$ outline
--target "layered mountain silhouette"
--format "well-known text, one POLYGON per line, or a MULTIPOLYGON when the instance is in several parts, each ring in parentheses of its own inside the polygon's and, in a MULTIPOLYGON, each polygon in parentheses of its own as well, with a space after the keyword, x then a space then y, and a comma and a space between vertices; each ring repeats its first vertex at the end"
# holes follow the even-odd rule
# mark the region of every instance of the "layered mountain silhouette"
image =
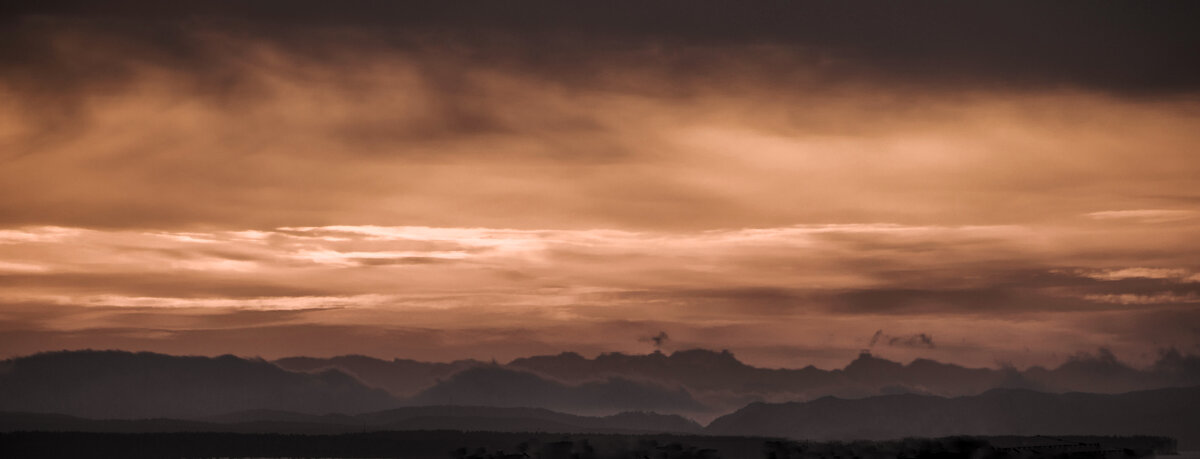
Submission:
POLYGON ((744 364, 727 351, 687 350, 668 355, 657 352, 647 355, 602 354, 592 360, 573 353, 515 359, 508 366, 531 370, 569 381, 616 375, 645 378, 684 385, 690 389, 727 391, 768 396, 775 393, 787 394, 803 399, 825 396, 858 397, 891 393, 923 393, 947 396, 972 395, 996 388, 1022 388, 1053 392, 1083 392, 1116 393, 1157 388, 1200 385, 1200 356, 1183 355, 1174 349, 1163 351, 1157 363, 1147 370, 1135 369, 1117 360, 1111 352, 1101 348, 1096 354, 1079 354, 1053 370, 1035 366, 1027 370, 970 368, 920 358, 906 365, 877 357, 865 352, 842 369, 822 370, 811 366, 799 369, 763 369, 744 364))
POLYGON ((821 398, 813 401, 775 404, 755 403, 713 421, 706 429, 708 433, 724 435, 761 435, 820 440, 887 439, 910 437, 937 437, 955 435, 1035 435, 1039 434, 1084 435, 1162 435, 1179 439, 1181 449, 1200 449, 1200 386, 1131 392, 1123 394, 1045 393, 1027 390, 997 389, 973 396, 951 398, 911 394, 881 396, 859 399, 821 398))
POLYGON ((116 351, 63 351, 16 358, 0 363, 0 410, 67 414, 94 418, 197 417, 246 410, 275 410, 314 414, 369 412, 404 406, 453 405, 542 408, 582 415, 606 415, 626 411, 657 411, 707 420, 754 402, 784 402, 813 400, 828 396, 852 399, 880 395, 917 394, 953 397, 979 394, 995 388, 1020 388, 1056 393, 1069 392, 1117 393, 1155 388, 1200 385, 1200 358, 1168 350, 1150 369, 1132 369, 1107 352, 1077 356, 1053 370, 1037 367, 1026 370, 969 368, 922 359, 904 365, 864 353, 842 369, 763 369, 744 364, 728 352, 692 350, 644 355, 604 354, 590 359, 573 353, 517 359, 505 365, 468 360, 449 363, 430 363, 407 360, 387 361, 360 356, 347 356, 324 359, 301 357, 270 362, 236 357, 186 357, 116 351))
POLYGON ((1183 450, 1200 448, 1200 387, 1163 389, 1122 394, 1050 394, 1024 390, 993 390, 977 396, 949 398, 908 394, 852 399, 824 398, 807 402, 776 404, 756 403, 720 418, 705 427, 682 417, 641 412, 632 412, 602 417, 577 416, 543 409, 454 406, 408 407, 354 415, 335 414, 319 415, 270 410, 252 410, 194 419, 95 420, 63 415, 28 413, 0 413, 0 431, 171 432, 214 432, 331 434, 373 431, 449 430, 470 431, 590 433, 701 433, 713 435, 773 437, 809 440, 881 440, 911 437, 1067 435, 1150 435, 1175 437, 1183 450))
POLYGON ((314 372, 335 369, 346 372, 375 387, 384 389, 398 397, 405 397, 413 395, 460 371, 486 365, 478 360, 463 360, 447 363, 426 362, 404 359, 383 360, 359 355, 348 355, 330 358, 290 357, 277 360, 273 362, 282 368, 293 371, 314 372))
MULTIPOLYGON (((642 355, 607 353, 590 359, 575 353, 520 358, 500 367, 534 373, 559 382, 580 385, 617 379, 685 390, 691 398, 710 409, 713 416, 756 402, 806 401, 828 396, 851 398, 910 393, 952 397, 978 394, 996 388, 1025 389, 1056 393, 1075 392, 1116 393, 1170 387, 1200 385, 1200 357, 1182 354, 1175 350, 1163 351, 1157 363, 1147 369, 1136 369, 1117 360, 1112 353, 1102 349, 1096 353, 1075 355, 1056 368, 1033 367, 1023 371, 1012 368, 970 368, 920 358, 905 365, 864 353, 841 369, 825 370, 811 366, 797 369, 766 369, 744 364, 728 351, 692 350, 642 355)), ((427 363, 408 360, 387 361, 360 356, 347 356, 328 359, 292 358, 275 361, 283 368, 300 371, 340 370, 352 374, 370 386, 384 389, 399 397, 417 396, 429 402, 455 403, 459 400, 519 407, 518 402, 499 402, 481 393, 471 396, 462 392, 463 381, 453 382, 459 388, 434 388, 458 372, 496 365, 470 360, 447 363, 427 363)), ((706 418, 684 408, 685 404, 656 406, 656 410, 706 418)), ((576 412, 578 407, 544 403, 531 405, 576 412)))
POLYGON ((670 432, 773 436, 801 439, 886 439, 910 436, 1079 434, 1084 435, 1164 435, 1178 438, 1183 449, 1200 447, 1200 385, 1111 394, 1042 392, 1026 389, 985 389, 977 394, 949 397, 934 395, 939 391, 966 391, 997 385, 1060 387, 1064 384, 1091 384, 1106 390, 1149 384, 1183 384, 1195 377, 1196 358, 1166 352, 1156 365, 1146 370, 1131 369, 1108 355, 1075 359, 1056 369, 1005 370, 971 369, 921 359, 905 365, 864 354, 842 370, 766 370, 745 365, 726 352, 694 351, 638 356, 607 354, 590 360, 574 354, 523 359, 504 365, 477 363, 433 364, 405 361, 401 365, 422 369, 409 381, 393 362, 364 358, 304 359, 311 371, 290 371, 265 360, 234 357, 188 357, 115 351, 63 351, 0 361, 0 422, 0 430, 63 430, 110 432, 240 432, 345 433, 372 430, 448 430, 570 432, 670 432), (814 388, 894 394, 848 398, 824 397, 780 403, 757 402, 737 406, 704 428, 684 417, 652 413, 685 413, 690 419, 703 419, 717 410, 692 394, 734 394, 728 399, 755 394, 819 393, 814 388), (436 373, 431 368, 448 375, 405 397, 384 391, 375 377, 399 380, 404 388, 436 373), (353 372, 328 363, 371 366, 375 372, 353 372))
POLYGON ((478 367, 461 372, 405 401, 409 405, 457 405, 515 407, 523 406, 548 407, 571 413, 606 414, 616 411, 646 410, 675 413, 706 412, 708 408, 696 401, 683 389, 673 390, 654 384, 613 377, 599 381, 584 382, 578 385, 568 385, 543 378, 533 373, 496 367, 478 367))
MULTIPOLYGON (((46 353, 0 362, 0 411, 55 413, 94 418, 193 418, 247 410, 272 410, 311 414, 354 414, 404 406, 447 405, 543 408, 578 414, 601 415, 647 410, 671 413, 703 413, 712 411, 679 388, 669 388, 655 383, 616 378, 570 384, 525 371, 491 365, 469 367, 408 397, 399 397, 374 386, 381 380, 353 376, 335 366, 323 366, 311 372, 290 371, 266 361, 224 356, 213 358, 113 351, 76 351, 46 353)), ((383 371, 368 373, 394 382, 403 371, 389 366, 383 371)), ((380 361, 362 358, 352 362, 376 367, 380 361)), ((419 381, 435 372, 418 372, 410 381, 419 381)), ((439 364, 429 364, 427 368, 438 368, 439 364)))

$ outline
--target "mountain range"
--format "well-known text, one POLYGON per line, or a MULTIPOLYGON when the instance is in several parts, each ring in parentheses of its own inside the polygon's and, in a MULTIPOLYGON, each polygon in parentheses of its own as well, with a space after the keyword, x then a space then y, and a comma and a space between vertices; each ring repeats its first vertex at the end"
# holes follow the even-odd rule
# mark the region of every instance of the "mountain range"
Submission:
POLYGON ((1072 435, 1165 436, 1177 439, 1180 450, 1200 449, 1200 387, 1162 389, 1121 394, 1050 394, 1024 390, 998 389, 975 396, 950 398, 909 394, 881 396, 850 400, 827 397, 812 401, 777 404, 756 403, 712 421, 706 428, 679 416, 632 412, 602 417, 586 417, 533 408, 511 408, 452 406, 407 407, 355 415, 336 414, 318 415, 272 410, 251 410, 193 419, 96 420, 58 414, 0 412, 0 432, 35 431, 126 433, 151 432, 204 432, 332 434, 385 431, 424 431, 441 430, 511 432, 697 434, 729 436, 790 438, 817 441, 840 440, 882 440, 915 437, 1072 435))
POLYGON ((910 394, 880 396, 854 400, 826 397, 812 401, 773 404, 755 403, 715 420, 707 426, 706 433, 725 435, 759 435, 822 440, 875 440, 911 437, 939 437, 955 435, 1162 435, 1176 438, 1184 450, 1200 448, 1200 386, 1183 388, 1172 388, 1116 394, 1097 394, 1077 393, 1055 394, 1016 389, 996 389, 974 396, 950 398, 910 394))
POLYGON ((575 354, 526 358, 503 364, 466 361, 443 364, 408 361, 391 362, 363 357, 285 359, 275 362, 231 356, 201 357, 115 351, 68 351, 37 354, 0 362, 0 428, 5 430, 200 431, 336 433, 370 430, 416 430, 429 429, 567 432, 677 432, 821 439, 883 439, 907 436, 1067 434, 1164 435, 1179 438, 1183 449, 1200 446, 1200 384, 1186 385, 1195 378, 1196 357, 1166 352, 1155 366, 1141 370, 1131 368, 1106 355, 1074 359, 1055 369, 973 369, 921 359, 905 365, 864 354, 842 369, 762 369, 743 364, 729 353, 700 350, 636 356, 608 353, 590 360, 575 354), (1074 384, 1097 388, 1093 393, 1059 391, 1074 384), (1159 388, 1109 393, 1126 387, 1155 386, 1159 388), (740 398, 749 402, 721 411, 740 398))
MULTIPOLYGON (((406 406, 457 405, 546 408, 573 413, 602 416, 624 412, 650 410, 673 413, 707 413, 711 409, 695 400, 683 388, 669 388, 650 382, 613 377, 573 385, 526 371, 495 365, 473 365, 409 396, 398 396, 373 386, 378 381, 362 377, 340 368, 331 367, 305 371, 291 371, 266 361, 226 355, 214 358, 114 351, 75 351, 43 353, 0 362, 0 411, 59 413, 94 418, 195 418, 251 409, 288 411, 311 414, 343 413, 352 414, 406 406)), ((433 373, 417 373, 417 379, 433 373)), ((369 366, 378 364, 361 358, 369 366)))
MULTIPOLYGON (((643 355, 608 353, 590 359, 575 353, 520 358, 503 365, 467 360, 445 363, 427 363, 400 359, 389 361, 360 356, 346 356, 323 359, 305 357, 280 359, 273 362, 285 369, 309 372, 336 369, 355 376, 366 384, 403 398, 426 391, 421 398, 448 392, 436 387, 455 374, 472 368, 493 367, 532 373, 549 380, 571 385, 613 381, 646 383, 676 391, 683 389, 701 408, 683 399, 670 406, 656 406, 654 410, 683 414, 698 418, 710 418, 755 402, 783 402, 812 400, 827 396, 854 398, 907 393, 952 397, 974 395, 996 388, 1025 389, 1056 393, 1076 392, 1117 393, 1160 388, 1200 385, 1200 357, 1170 349, 1162 351, 1156 363, 1145 369, 1137 369, 1118 360, 1112 353, 1102 348, 1094 354, 1078 354, 1056 368, 1032 367, 1023 371, 1012 368, 970 368, 921 358, 906 364, 886 360, 864 352, 842 369, 823 370, 812 366, 796 369, 767 369, 744 364, 730 352, 695 349, 666 354, 659 352, 643 355)), ((534 404, 522 399, 526 405, 587 414, 576 407, 551 403, 534 404)), ((449 402, 449 397, 432 401, 449 402)), ((637 409, 630 405, 619 409, 637 409)))
POLYGON ((398 401, 383 390, 369 387, 343 371, 331 370, 309 373, 287 371, 267 361, 241 358, 228 355, 213 358, 113 351, 74 351, 44 353, 3 361, 0 368, 0 410, 57 413, 96 418, 141 418, 162 417, 187 418, 255 408, 321 413, 358 413, 396 406, 398 401))

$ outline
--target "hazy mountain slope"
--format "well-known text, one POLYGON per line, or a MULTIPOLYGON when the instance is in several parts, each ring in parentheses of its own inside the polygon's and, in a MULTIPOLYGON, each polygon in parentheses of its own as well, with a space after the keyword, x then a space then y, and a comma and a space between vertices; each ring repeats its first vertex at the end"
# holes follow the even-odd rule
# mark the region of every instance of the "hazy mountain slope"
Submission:
POLYGON ((580 414, 609 414, 618 412, 643 410, 674 413, 706 412, 710 410, 694 399, 683 389, 669 389, 659 385, 616 378, 570 385, 544 378, 533 373, 497 367, 479 367, 460 372, 450 378, 406 400, 408 405, 454 405, 512 407, 536 407, 580 414))
POLYGON ((1076 393, 1054 394, 1022 390, 993 390, 977 396, 950 398, 905 394, 852 400, 825 398, 802 403, 754 404, 715 420, 706 429, 709 433, 729 435, 764 435, 811 439, 884 439, 911 436, 1076 434, 1087 435, 1164 435, 1178 438, 1183 449, 1200 447, 1200 387, 1162 389, 1113 395, 1076 393))
POLYGON ((116 351, 74 351, 45 353, 5 361, 0 376, 0 410, 68 414, 95 418, 193 417, 250 409, 272 409, 311 413, 357 413, 396 406, 398 401, 381 390, 368 388, 352 377, 337 371, 327 371, 315 374, 288 372, 268 362, 228 356, 215 357, 181 357, 150 353, 135 353, 116 351))
POLYGON ((457 372, 486 364, 473 360, 463 360, 447 363, 423 362, 405 359, 384 360, 358 355, 349 355, 329 358, 290 357, 272 361, 285 370, 311 372, 335 369, 351 374, 367 385, 385 390, 398 397, 410 396, 433 385, 457 372))
POLYGON ((1095 354, 1082 354, 1071 357, 1061 365, 1053 369, 1034 367, 1022 372, 1026 380, 1052 391, 1071 391, 1105 393, 1118 393, 1166 387, 1184 387, 1200 385, 1200 356, 1181 354, 1178 350, 1170 349, 1161 352, 1159 358, 1151 367, 1141 370, 1133 368, 1118 360, 1109 350, 1101 349, 1095 354))
POLYGON ((645 355, 603 354, 593 359, 586 359, 576 354, 566 353, 555 356, 539 356, 514 360, 508 366, 532 370, 566 380, 582 380, 613 375, 644 378, 684 385, 698 391, 725 391, 767 396, 774 393, 793 394, 800 398, 813 398, 825 395, 859 397, 879 394, 885 389, 960 395, 973 394, 1004 385, 1012 376, 997 370, 968 368, 921 359, 906 365, 878 358, 865 353, 841 370, 822 370, 811 366, 800 369, 766 369, 745 365, 729 353, 704 350, 687 350, 667 355, 660 353, 645 355))
MULTIPOLYGON (((797 369, 762 369, 741 362, 729 352, 692 349, 666 354, 659 352, 643 355, 608 353, 590 359, 571 352, 515 359, 502 367, 535 373, 576 385, 618 378, 686 389, 693 398, 717 413, 728 412, 757 401, 778 402, 813 400, 825 396, 852 398, 909 393, 946 396, 976 395, 994 388, 1028 389, 1049 392, 1072 392, 1118 393, 1159 388, 1200 385, 1200 357, 1166 349, 1149 369, 1134 369, 1103 349, 1094 354, 1077 354, 1055 369, 1034 367, 1027 370, 970 368, 920 358, 905 365, 864 353, 841 369, 825 370, 810 366, 797 369)), ((384 389, 400 397, 411 397, 467 369, 494 366, 470 359, 448 363, 431 363, 400 359, 388 361, 361 356, 346 356, 330 358, 292 357, 274 362, 283 368, 298 371, 317 371, 334 368, 352 374, 369 386, 384 389)), ((475 397, 469 401, 506 406, 529 406, 527 398, 508 401, 475 397)), ((625 405, 620 409, 661 409, 657 407, 625 405)), ((452 403, 446 399, 429 402, 452 403)), ((533 406, 548 406, 539 402, 533 406)))
POLYGON ((781 402, 812 399, 831 395, 846 398, 858 398, 891 393, 929 393, 943 395, 972 395, 997 387, 1033 387, 1020 378, 1006 372, 987 369, 973 369, 926 360, 918 360, 906 365, 878 358, 864 353, 842 370, 823 370, 811 366, 799 369, 767 369, 750 366, 738 361, 731 353, 702 350, 687 350, 666 355, 658 352, 647 355, 603 354, 591 360, 572 353, 565 353, 554 356, 538 356, 514 360, 507 366, 533 371, 569 381, 584 381, 607 377, 618 377, 654 381, 687 388, 696 399, 725 413, 757 401, 781 402))
POLYGON ((767 369, 750 366, 738 361, 731 353, 700 350, 679 351, 668 355, 657 352, 648 355, 602 354, 592 360, 573 353, 515 359, 508 366, 537 372, 568 381, 584 381, 613 376, 660 381, 667 384, 686 386, 698 399, 705 400, 721 394, 742 395, 744 400, 784 401, 813 399, 829 395, 851 399, 884 394, 914 393, 948 396, 975 395, 994 388, 1015 388, 1054 392, 1081 392, 1114 393, 1170 387, 1200 386, 1200 357, 1180 354, 1177 350, 1164 350, 1156 364, 1145 370, 1136 369, 1118 360, 1108 351, 1102 349, 1095 354, 1081 354, 1072 357, 1055 369, 1035 367, 1028 370, 971 368, 924 359, 902 364, 863 353, 842 369, 826 370, 809 367, 798 369, 767 369))
POLYGON ((779 402, 813 400, 830 394, 844 399, 904 393, 948 396, 975 395, 995 387, 1032 389, 1048 392, 1121 392, 1130 390, 1200 384, 1200 358, 1167 351, 1148 369, 1133 369, 1106 352, 1075 356, 1056 369, 974 369, 922 359, 904 365, 864 353, 843 369, 763 369, 744 364, 727 352, 693 350, 645 355, 604 354, 592 359, 569 353, 518 359, 504 366, 473 361, 433 363, 348 356, 326 359, 290 358, 271 363, 234 357, 177 357, 158 354, 105 351, 56 352, 12 359, 0 363, 0 410, 63 413, 106 418, 166 417, 186 418, 252 409, 282 410, 307 413, 357 413, 404 405, 482 405, 508 407, 541 407, 579 414, 600 415, 628 411, 652 411, 681 414, 704 421, 756 401, 779 402), (400 399, 366 386, 411 394, 400 399))
POLYGON ((588 380, 613 376, 636 377, 688 385, 697 390, 790 391, 845 382, 839 375, 814 368, 776 370, 756 368, 742 363, 727 351, 719 352, 697 349, 675 352, 669 355, 657 352, 646 355, 629 355, 618 353, 602 354, 593 359, 588 359, 574 353, 564 353, 552 356, 536 356, 514 360, 507 366, 535 371, 565 380, 588 380))

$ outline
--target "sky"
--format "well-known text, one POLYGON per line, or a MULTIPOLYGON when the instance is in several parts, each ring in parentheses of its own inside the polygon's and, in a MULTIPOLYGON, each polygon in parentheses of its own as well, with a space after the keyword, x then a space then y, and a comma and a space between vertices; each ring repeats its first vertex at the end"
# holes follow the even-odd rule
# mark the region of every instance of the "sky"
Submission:
POLYGON ((1200 354, 1200 53, 1195 2, 596 2, 265 2, 15 2, 0 8, 0 349, 4 357, 61 349, 130 349, 182 354, 263 356, 359 354, 427 360, 498 359, 570 351, 584 353, 727 349, 748 363, 770 367, 842 367, 864 350, 902 362, 921 357, 973 366, 1055 365, 1076 354, 1106 348, 1133 364, 1148 364, 1165 348, 1200 354))

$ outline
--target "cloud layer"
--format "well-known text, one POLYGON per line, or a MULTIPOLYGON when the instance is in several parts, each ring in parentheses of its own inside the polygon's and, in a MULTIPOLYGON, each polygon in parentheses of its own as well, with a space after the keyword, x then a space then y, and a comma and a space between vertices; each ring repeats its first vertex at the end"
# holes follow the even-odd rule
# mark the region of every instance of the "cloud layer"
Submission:
POLYGON ((925 355, 965 363, 1046 363, 1101 344, 1135 360, 1162 346, 1198 346, 1196 237, 1200 232, 1197 87, 1193 3, 1087 6, 1017 2, 894 6, 784 2, 752 9, 719 2, 567 8, 557 2, 422 4, 287 2, 114 3, 101 10, 75 1, 6 6, 0 39, 0 339, 9 353, 88 346, 269 355, 352 353, 425 358, 511 357, 532 352, 650 350, 646 336, 671 336, 661 346, 731 348, 754 363, 841 366, 883 328, 895 358, 925 355))
MULTIPOLYGON (((269 231, 176 232, 37 227, 0 232, 6 265, 0 267, 6 329, 39 339, 9 338, 14 353, 33 351, 67 337, 141 347, 175 346, 191 337, 194 343, 172 351, 201 352, 205 339, 277 329, 282 342, 253 350, 272 356, 301 353, 287 350, 308 333, 328 337, 361 334, 357 346, 314 341, 310 354, 366 352, 427 357, 407 347, 431 336, 460 343, 438 357, 509 357, 561 349, 650 351, 646 336, 672 336, 657 345, 732 347, 753 361, 780 364, 816 359, 831 365, 875 344, 899 357, 929 354, 984 365, 999 359, 1048 364, 1054 357, 1107 344, 1134 358, 1161 346, 1195 347, 1197 291, 1195 253, 1148 260, 1170 268, 1127 267, 1139 254, 1156 251, 1154 240, 1124 252, 1096 247, 1080 236, 1135 231, 1127 225, 1100 226, 1081 216, 1074 227, 962 227, 882 225, 823 225, 737 230, 676 231, 556 230, 356 226, 284 227, 269 231)), ((1167 241, 1196 231, 1193 225, 1153 227, 1167 241)))

